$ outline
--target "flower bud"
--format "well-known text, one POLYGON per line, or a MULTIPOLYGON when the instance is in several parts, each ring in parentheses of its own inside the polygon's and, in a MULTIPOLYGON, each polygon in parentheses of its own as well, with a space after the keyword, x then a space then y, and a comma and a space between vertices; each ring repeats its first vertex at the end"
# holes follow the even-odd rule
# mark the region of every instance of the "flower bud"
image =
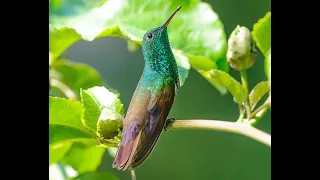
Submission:
POLYGON ((117 147, 117 146, 120 141, 122 133, 121 130, 122 130, 123 122, 124 119, 122 115, 110 109, 103 109, 98 120, 97 125, 97 130, 98 138, 101 144, 110 147, 117 147))
POLYGON ((230 66, 235 70, 241 71, 249 68, 252 67, 255 62, 256 56, 257 56, 257 52, 254 48, 254 43, 249 29, 243 26, 241 27, 238 25, 231 34, 228 40, 227 60, 230 66))

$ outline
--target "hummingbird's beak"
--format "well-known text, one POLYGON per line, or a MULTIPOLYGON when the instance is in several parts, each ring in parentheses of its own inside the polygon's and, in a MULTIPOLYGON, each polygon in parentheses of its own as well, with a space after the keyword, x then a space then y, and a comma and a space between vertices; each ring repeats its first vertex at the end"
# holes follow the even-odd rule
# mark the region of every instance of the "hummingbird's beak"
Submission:
POLYGON ((160 28, 161 29, 165 27, 167 27, 171 20, 175 15, 181 8, 183 6, 179 6, 172 14, 168 19, 160 28))

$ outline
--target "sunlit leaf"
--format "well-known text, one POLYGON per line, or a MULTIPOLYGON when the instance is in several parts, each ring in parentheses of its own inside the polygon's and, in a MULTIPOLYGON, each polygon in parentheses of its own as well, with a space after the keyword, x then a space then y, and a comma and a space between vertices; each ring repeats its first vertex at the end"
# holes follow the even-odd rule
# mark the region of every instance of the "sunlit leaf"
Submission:
POLYGON ((265 65, 264 63, 265 68, 265 72, 269 81, 269 85, 271 89, 271 48, 270 51, 269 50, 265 59, 265 65))
POLYGON ((75 101, 67 99, 55 97, 49 97, 49 145, 53 145, 61 143, 75 142, 82 141, 97 141, 96 136, 88 131, 88 130, 81 122, 81 115, 82 111, 80 102, 75 101))
MULTIPOLYGON (((111 36, 125 38, 140 44, 143 36, 146 31, 152 28, 162 25, 165 21, 178 6, 182 5, 180 12, 174 18, 168 27, 169 39, 173 49, 180 50, 184 52, 187 59, 194 62, 198 59, 206 59, 215 63, 220 70, 228 71, 228 66, 225 55, 226 55, 227 43, 223 25, 216 14, 208 3, 201 2, 197 0, 171 1, 160 0, 155 2, 140 0, 135 1, 131 0, 108 0, 106 3, 99 7, 91 9, 80 15, 71 17, 67 16, 62 21, 62 15, 57 16, 51 15, 51 31, 50 42, 58 42, 64 45, 50 44, 50 50, 54 52, 55 56, 59 56, 66 48, 76 41, 82 39, 91 41, 98 37, 111 36), (65 39, 56 39, 65 35, 69 36, 65 39), (69 38, 70 42, 62 42, 69 38), (75 32, 68 32, 72 30, 75 32)), ((179 70, 181 81, 184 82, 187 69, 180 66, 179 70)), ((178 64, 180 64, 180 58, 177 58, 178 64)))
POLYGON ((52 58, 53 60, 57 58, 70 46, 77 41, 81 39, 81 35, 80 35, 75 31, 71 28, 66 27, 64 28, 54 29, 56 28, 52 25, 49 25, 50 32, 49 35, 49 49, 52 53, 52 58))
POLYGON ((252 34, 253 38, 261 52, 266 56, 268 51, 271 49, 271 12, 268 12, 263 18, 259 19, 257 23, 254 24, 252 34))
POLYGON ((259 19, 257 23, 254 24, 252 34, 255 41, 258 47, 265 57, 265 71, 266 75, 269 80, 269 84, 271 80, 271 12, 268 12, 263 18, 259 19))
POLYGON ((82 109, 81 104, 79 101, 75 101, 63 98, 49 96, 49 122, 50 124, 54 124, 63 125, 76 128, 81 130, 84 129, 84 128, 81 122, 81 117, 82 109))

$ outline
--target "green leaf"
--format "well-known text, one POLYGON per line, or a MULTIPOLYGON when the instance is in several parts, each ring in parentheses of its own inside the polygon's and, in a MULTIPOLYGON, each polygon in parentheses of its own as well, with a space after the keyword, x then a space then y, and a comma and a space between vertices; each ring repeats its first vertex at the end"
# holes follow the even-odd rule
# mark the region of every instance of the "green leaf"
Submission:
POLYGON ((65 28, 55 29, 53 25, 49 25, 49 31, 50 29, 49 38, 49 49, 52 53, 52 59, 54 60, 58 58, 64 51, 74 43, 81 39, 81 35, 80 35, 75 31, 71 28, 65 28))
POLYGON ((107 0, 89 0, 91 1, 83 0, 49 0, 49 26, 50 30, 49 37, 49 48, 53 53, 53 60, 59 57, 61 53, 65 51, 68 47, 77 41, 81 39, 81 36, 72 29, 66 28, 61 28, 57 32, 51 24, 52 23, 61 23, 61 24, 65 23, 69 20, 88 12, 104 4, 107 0))
POLYGON ((174 53, 175 58, 177 63, 179 74, 180 86, 182 86, 183 85, 185 81, 188 76, 189 71, 190 67, 190 65, 188 61, 188 57, 183 54, 182 53, 177 51, 173 51, 174 53))
POLYGON ((259 19, 257 23, 254 24, 252 34, 253 38, 261 52, 266 56, 268 51, 271 49, 271 12, 268 12, 263 18, 259 19))
POLYGON ((259 83, 258 83, 251 91, 249 95, 249 99, 252 110, 253 110, 256 105, 265 94, 269 92, 269 86, 267 81, 263 81, 259 83))
POLYGON ((91 1, 83 0, 49 0, 49 15, 50 19, 49 23, 50 22, 53 15, 56 20, 65 20, 66 18, 65 16, 73 17, 77 15, 80 15, 87 12, 92 9, 98 7, 102 5, 107 1, 105 0, 89 0, 91 1))
POLYGON ((140 46, 140 44, 135 42, 136 41, 133 41, 129 39, 127 41, 127 47, 129 52, 133 52, 137 50, 140 46))
POLYGON ((207 71, 211 69, 218 69, 217 64, 213 61, 209 60, 209 59, 197 56, 193 56, 189 55, 190 56, 193 58, 188 59, 192 67, 197 70, 202 70, 207 71))
POLYGON ((82 109, 81 104, 80 102, 67 99, 64 98, 54 97, 49 96, 49 123, 52 124, 64 125, 82 130, 84 127, 81 122, 81 117, 82 109))
POLYGON ((265 72, 267 77, 269 81, 269 86, 271 89, 271 48, 270 51, 269 50, 265 59, 265 66, 264 64, 265 68, 265 72))
POLYGON ((214 70, 205 71, 201 71, 200 73, 207 78, 209 82, 222 87, 226 87, 229 91, 234 97, 238 103, 241 103, 246 101, 247 99, 247 93, 240 83, 227 73, 223 71, 212 69, 214 70))
POLYGON ((119 178, 113 174, 109 173, 97 172, 89 172, 81 174, 75 178, 71 179, 74 180, 119 180, 119 178))
POLYGON ((51 66, 54 61, 53 58, 53 53, 49 51, 49 68, 51 66))
POLYGON ((253 38, 256 43, 258 47, 265 57, 265 72, 270 84, 271 78, 271 12, 268 12, 263 18, 259 19, 257 23, 254 24, 252 34, 253 38))
MULTIPOLYGON (((190 63, 192 67, 196 70, 202 75, 204 75, 200 72, 204 71, 208 71, 211 69, 217 69, 217 65, 215 62, 205 58, 197 56, 191 56, 193 55, 186 56, 182 51, 174 50, 174 51, 176 58, 184 59, 184 61, 186 61, 185 59, 187 59, 190 63), (187 58, 190 57, 192 58, 187 58)), ((202 76, 206 79, 223 95, 227 93, 227 89, 223 86, 219 85, 212 81, 209 80, 211 79, 206 76, 202 76)), ((185 69, 190 69, 190 66, 186 66, 185 69)), ((181 72, 180 74, 182 74, 181 72)))
POLYGON ((60 143, 62 144, 57 144, 50 146, 49 147, 49 165, 54 163, 60 160, 68 151, 71 147, 72 143, 60 143))
POLYGON ((74 143, 71 148, 70 150, 64 157, 61 161, 64 165, 65 164, 69 165, 74 169, 80 174, 86 172, 95 171, 101 163, 103 154, 104 154, 105 150, 105 148, 93 146, 89 146, 79 143, 74 143))
POLYGON ((96 132, 97 128, 97 123, 103 109, 107 109, 119 114, 122 116, 124 115, 124 110, 123 105, 116 95, 104 87, 99 87, 98 86, 85 90, 81 90, 81 99, 83 110, 83 119, 85 124, 91 129, 95 132, 96 132))
POLYGON ((52 145, 60 143, 76 142, 87 141, 97 141, 95 136, 75 128, 63 125, 51 124, 49 124, 49 146, 52 145))
MULTIPOLYGON (((228 71, 229 67, 226 61, 227 40, 223 25, 218 16, 209 4, 195 0, 174 1, 162 0, 156 1, 152 3, 147 3, 143 0, 131 1, 133 0, 109 0, 100 7, 95 8, 80 15, 71 17, 65 16, 66 20, 62 21, 61 16, 58 18, 52 16, 50 21, 52 26, 50 32, 55 34, 55 36, 50 36, 50 41, 55 43, 57 37, 68 35, 66 39, 70 39, 70 42, 63 42, 63 48, 65 49, 77 40, 80 40, 79 35, 85 40, 91 41, 100 37, 111 36, 129 39, 140 44, 143 36, 146 31, 152 28, 162 25, 165 21, 178 6, 182 5, 180 12, 174 18, 168 27, 169 38, 171 45, 174 49, 183 51, 188 60, 206 59, 215 63, 220 70, 228 71), (72 30, 75 32, 68 32, 72 30)), ((183 83, 186 69, 180 66, 179 72, 183 83)), ((54 44, 50 45, 50 51, 54 51, 57 49, 54 44)), ((176 58, 179 64, 180 59, 176 58)), ((58 52, 64 51, 60 49, 58 52)))
POLYGON ((91 133, 82 125, 81 120, 81 115, 82 111, 80 102, 75 101, 67 99, 55 97, 49 97, 49 145, 53 145, 59 143, 69 142, 86 141, 97 141, 95 135, 91 133))
POLYGON ((69 89, 73 92, 76 99, 79 99, 80 95, 80 89, 82 88, 86 89, 95 86, 101 86, 105 85, 99 73, 93 68, 88 65, 80 63, 77 63, 66 60, 59 60, 54 63, 51 68, 49 72, 50 73, 50 77, 56 80, 52 82, 58 81, 64 85, 65 86, 61 87, 62 85, 57 83, 55 84, 52 83, 53 87, 61 91, 65 94, 67 90, 65 89, 69 89))

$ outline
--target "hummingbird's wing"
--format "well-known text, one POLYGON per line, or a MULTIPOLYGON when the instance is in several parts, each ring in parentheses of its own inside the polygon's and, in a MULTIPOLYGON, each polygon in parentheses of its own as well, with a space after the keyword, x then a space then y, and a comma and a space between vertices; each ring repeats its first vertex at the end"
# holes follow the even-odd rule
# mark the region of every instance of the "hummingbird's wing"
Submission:
POLYGON ((122 169, 123 170, 127 169, 129 165, 133 168, 135 168, 141 164, 149 155, 153 149, 161 133, 165 123, 166 119, 174 101, 175 89, 172 81, 172 85, 164 86, 156 93, 153 95, 148 94, 143 97, 145 98, 134 98, 133 97, 134 101, 130 103, 130 107, 128 111, 124 125, 122 141, 121 142, 116 156, 113 165, 114 168, 122 169))
POLYGON ((131 167, 134 168, 138 167, 150 154, 154 147, 162 131, 166 121, 168 115, 174 101, 175 89, 174 87, 167 86, 162 88, 160 92, 158 92, 155 96, 151 96, 151 98, 147 108, 149 116, 144 127, 144 130, 142 130, 140 141, 137 147, 135 154, 131 163, 131 167))

